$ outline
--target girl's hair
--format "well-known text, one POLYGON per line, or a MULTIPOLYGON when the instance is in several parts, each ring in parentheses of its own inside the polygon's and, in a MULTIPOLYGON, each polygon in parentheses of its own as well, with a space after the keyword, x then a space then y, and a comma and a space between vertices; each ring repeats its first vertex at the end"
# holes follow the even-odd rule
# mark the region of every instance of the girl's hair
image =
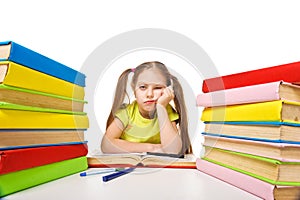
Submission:
POLYGON ((165 78, 166 76, 167 85, 171 85, 171 80, 173 81, 174 99, 175 108, 178 114, 179 114, 179 118, 178 122, 179 124, 180 134, 182 142, 182 148, 180 153, 192 153, 192 149, 191 144, 188 133, 188 122, 183 90, 177 78, 170 73, 166 66, 162 63, 157 61, 151 62, 146 62, 140 65, 134 69, 128 69, 123 72, 120 76, 117 84, 113 103, 111 111, 106 124, 106 129, 111 124, 114 119, 114 115, 119 109, 123 108, 125 96, 129 99, 129 96, 126 90, 129 72, 134 72, 131 83, 131 86, 134 91, 139 75, 145 70, 153 68, 158 69, 165 78))

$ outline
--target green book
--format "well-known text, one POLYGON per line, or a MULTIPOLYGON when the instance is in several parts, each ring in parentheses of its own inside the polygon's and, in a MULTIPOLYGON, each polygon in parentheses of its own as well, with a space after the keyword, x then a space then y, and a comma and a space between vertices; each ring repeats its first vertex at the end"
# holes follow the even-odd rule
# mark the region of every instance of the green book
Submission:
POLYGON ((2 197, 22 190, 42 184, 51 181, 73 174, 82 171, 86 170, 88 166, 87 163, 87 159, 84 155, 84 157, 80 157, 50 164, 19 171, 6 174, 0 176, 0 197, 2 197))
POLYGON ((284 162, 273 159, 263 157, 254 155, 237 152, 231 151, 215 148, 204 146, 205 150, 205 153, 202 159, 206 160, 208 161, 248 175, 259 179, 265 181, 274 185, 300 186, 300 162, 284 162))

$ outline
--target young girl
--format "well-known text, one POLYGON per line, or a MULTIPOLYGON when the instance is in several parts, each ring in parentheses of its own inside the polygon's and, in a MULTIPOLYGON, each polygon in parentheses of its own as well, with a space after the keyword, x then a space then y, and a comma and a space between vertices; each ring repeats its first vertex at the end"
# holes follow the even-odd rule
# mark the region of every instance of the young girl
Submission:
POLYGON ((126 69, 120 76, 116 88, 114 100, 111 111, 106 124, 106 132, 102 139, 101 148, 104 153, 144 152, 182 153, 192 153, 191 145, 188 133, 188 126, 186 110, 182 88, 177 78, 170 73, 164 64, 156 62, 147 62, 140 65, 134 69, 126 69), (129 73, 133 73, 131 85, 135 96, 135 101, 127 105, 124 104, 125 95, 129 98, 126 88, 129 73), (173 100, 176 108, 174 108, 169 104, 173 100), (178 123, 179 131, 177 127, 178 123))

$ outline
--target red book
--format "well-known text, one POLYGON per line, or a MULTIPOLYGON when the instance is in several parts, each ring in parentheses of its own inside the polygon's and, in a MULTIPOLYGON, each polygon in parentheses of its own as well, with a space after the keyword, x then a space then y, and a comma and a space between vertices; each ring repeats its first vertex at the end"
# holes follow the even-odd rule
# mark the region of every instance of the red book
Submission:
POLYGON ((263 68, 255 70, 238 73, 229 75, 206 79, 203 81, 202 90, 205 93, 222 90, 226 89, 242 87, 246 86, 266 83, 278 81, 283 81, 298 84, 300 84, 300 62, 295 62, 293 63, 285 64, 272 67, 263 68))
POLYGON ((73 145, 51 146, 44 147, 26 148, 20 149, 6 150, 0 151, 0 175, 21 170, 30 168, 44 165, 65 160, 79 157, 87 155, 88 149, 86 144, 77 144, 73 145))

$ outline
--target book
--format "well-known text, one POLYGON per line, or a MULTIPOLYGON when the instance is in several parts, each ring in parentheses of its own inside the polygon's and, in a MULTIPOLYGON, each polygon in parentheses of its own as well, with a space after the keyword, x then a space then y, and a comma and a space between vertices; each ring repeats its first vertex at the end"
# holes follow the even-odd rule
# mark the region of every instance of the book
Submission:
POLYGON ((253 85, 236 88, 229 89, 218 91, 206 93, 202 93, 198 95, 196 100, 197 106, 210 107, 230 105, 244 104, 269 101, 280 100, 286 100, 291 101, 300 102, 300 86, 298 85, 288 83, 280 81, 268 83, 263 84, 253 85))
POLYGON ((204 155, 202 159, 212 162, 217 164, 231 169, 248 175, 259 179, 275 185, 300 186, 300 173, 299 175, 300 167, 300 162, 284 162, 273 159, 253 155, 244 153, 231 151, 215 148, 208 147, 204 146, 205 151, 204 155))
POLYGON ((79 143, 84 141, 84 130, 69 130, 47 129, 41 129, 33 130, 19 129, 15 130, 5 129, 0 129, 0 149, 6 149, 23 148, 29 146, 36 146, 51 145, 69 143, 79 143))
POLYGON ((46 108, 62 110, 65 110, 77 112, 83 112, 84 106, 87 102, 83 100, 69 98, 67 97, 50 94, 42 92, 36 91, 20 88, 9 86, 2 84, 0 84, 0 101, 14 104, 18 104, 28 106, 46 108))
POLYGON ((249 138, 254 140, 275 142, 284 143, 300 144, 300 136, 299 132, 300 124, 294 124, 278 122, 258 122, 252 121, 254 122, 219 122, 221 123, 213 122, 209 122, 205 123, 204 130, 205 133, 210 134, 217 136, 224 136, 234 138, 243 139, 247 139, 249 138))
POLYGON ((236 171, 230 169, 210 162, 199 158, 197 158, 196 162, 196 166, 198 170, 234 186, 250 193, 263 199, 270 200, 276 199, 277 200, 290 200, 288 199, 295 200, 300 197, 300 186, 283 186, 271 184, 261 180, 236 171))
POLYGON ((150 155, 146 153, 125 153, 123 154, 101 154, 89 155, 87 156, 88 162, 88 166, 92 168, 101 167, 130 167, 137 166, 142 167, 165 168, 196 168, 196 157, 192 154, 185 154, 184 158, 180 158, 165 156, 150 155))
POLYGON ((203 145, 205 146, 218 148, 227 150, 234 151, 256 155, 264 157, 276 159, 281 161, 292 162, 300 162, 300 144, 293 144, 273 142, 267 142, 257 141, 250 138, 246 139, 242 139, 222 137, 204 134, 204 140, 203 145))
POLYGON ((32 69, 58 78, 78 85, 84 87, 85 85, 85 75, 63 64, 41 54, 28 48, 16 43, 12 41, 6 41, 4 42, 0 42, 0 60, 12 61, 21 65, 28 67, 32 69))
POLYGON ((36 167, 18 171, 6 174, 0 175, 0 197, 6 196, 13 193, 35 186, 51 181, 79 172, 83 171, 87 169, 87 160, 85 156, 81 157, 75 158, 49 164, 36 167))
POLYGON ((24 66, 8 61, 2 61, 0 64, 0 83, 5 85, 33 90, 56 95, 63 96, 75 99, 84 100, 84 87, 68 82, 46 74, 36 71, 24 66))
POLYGON ((21 148, 9 150, 0 150, 0 175, 18 171, 39 166, 50 164, 52 163, 79 157, 86 156, 88 152, 87 148, 87 144, 76 144, 72 145, 68 145, 54 146, 43 147, 25 148, 21 148))
POLYGON ((5 102, 0 102, 0 109, 8 109, 13 110, 30 111, 41 112, 58 113, 66 114, 77 115, 86 115, 86 113, 84 112, 78 112, 65 110, 61 110, 48 108, 36 107, 32 106, 28 106, 16 104, 5 102))
MULTIPOLYGON (((19 109, 15 107, 15 109, 4 109, 5 106, 9 107, 13 107, 7 103, 5 104, 0 104, 0 129, 87 129, 89 125, 88 118, 86 114, 79 114, 61 113, 57 111, 59 110, 54 110, 54 112, 41 112, 41 108, 32 107, 27 110, 22 110, 19 106, 19 109)), ((45 109, 48 110, 50 109, 45 109)))
POLYGON ((295 102, 280 100, 276 100, 278 101, 263 102, 248 104, 236 105, 224 106, 205 108, 202 113, 201 120, 204 121, 263 121, 284 122, 288 122, 292 123, 299 124, 300 114, 300 102, 295 102))
POLYGON ((266 83, 278 81, 283 81, 291 83, 300 84, 300 62, 295 62, 276 66, 262 68, 254 70, 238 73, 222 76, 211 78, 206 79, 203 81, 202 90, 205 93, 221 90, 246 86, 266 83))

